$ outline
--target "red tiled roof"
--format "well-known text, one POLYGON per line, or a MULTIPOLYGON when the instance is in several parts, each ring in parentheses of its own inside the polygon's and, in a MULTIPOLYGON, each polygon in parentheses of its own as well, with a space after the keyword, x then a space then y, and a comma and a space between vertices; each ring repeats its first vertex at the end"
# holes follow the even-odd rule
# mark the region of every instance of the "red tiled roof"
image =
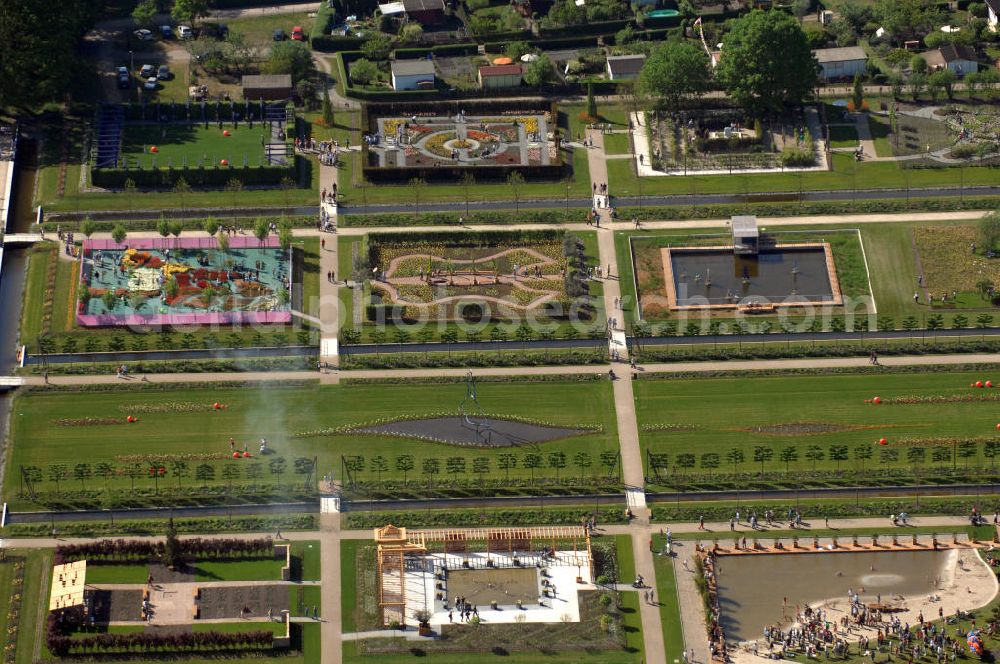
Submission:
POLYGON ((482 66, 478 69, 481 76, 503 76, 523 73, 520 64, 510 64, 508 65, 496 65, 482 66))

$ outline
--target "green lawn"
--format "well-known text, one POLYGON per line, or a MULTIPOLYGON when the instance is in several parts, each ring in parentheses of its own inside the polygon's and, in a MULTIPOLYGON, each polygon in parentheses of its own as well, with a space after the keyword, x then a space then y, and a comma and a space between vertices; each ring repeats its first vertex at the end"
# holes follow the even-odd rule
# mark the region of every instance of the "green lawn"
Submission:
POLYGON ((146 584, 149 573, 149 564, 106 564, 90 562, 87 567, 87 574, 86 579, 88 583, 97 584, 146 584))
POLYGON ((358 631, 357 623, 358 607, 357 583, 356 579, 358 572, 358 551, 363 547, 373 547, 374 543, 369 540, 356 540, 340 539, 341 553, 341 568, 340 572, 341 586, 341 629, 343 633, 348 633, 358 631))
POLYGON ((307 37, 312 31, 314 23, 314 18, 309 16, 310 12, 273 13, 269 12, 264 15, 251 16, 229 19, 225 21, 231 32, 238 32, 242 34, 246 42, 261 48, 268 47, 274 44, 273 38, 274 30, 280 28, 284 30, 286 39, 290 38, 294 26, 302 27, 307 37))
MULTIPOLYGON (((643 177, 641 195, 699 194, 716 193, 749 194, 819 190, 908 188, 913 189, 946 185, 959 185, 964 180, 965 186, 993 184, 996 179, 995 171, 988 167, 964 167, 964 175, 956 168, 900 169, 895 162, 856 162, 851 154, 833 154, 833 171, 753 174, 671 177, 643 177)), ((609 187, 615 196, 638 196, 640 192, 638 178, 628 160, 608 160, 609 187)))
POLYGON ((994 402, 973 400, 992 397, 992 391, 969 388, 970 382, 991 378, 980 373, 944 372, 922 373, 753 376, 639 381, 634 389, 643 450, 665 456, 669 473, 655 484, 676 485, 678 479, 712 483, 748 480, 764 470, 771 477, 797 484, 818 484, 838 470, 862 484, 884 481, 894 473, 942 478, 950 472, 993 467, 993 457, 998 451, 994 402), (864 402, 877 396, 886 401, 879 406, 864 402))
POLYGON ((606 154, 611 155, 631 154, 631 148, 629 138, 629 134, 619 134, 608 134, 604 136, 604 149, 606 154))
MULTIPOLYGON (((217 492, 232 483, 247 488, 302 484, 304 476, 295 472, 295 460, 318 458, 317 477, 330 472, 340 479, 342 454, 361 464, 353 476, 362 483, 404 479, 402 470, 396 470, 397 456, 412 453, 415 468, 405 475, 412 488, 462 480, 474 485, 479 477, 471 473, 473 458, 486 458, 487 477, 503 479, 508 473, 497 468, 498 449, 472 450, 436 443, 354 434, 322 433, 296 438, 295 433, 317 432, 412 414, 455 413, 466 394, 465 384, 447 384, 433 387, 357 385, 286 387, 262 385, 255 389, 218 389, 138 390, 126 388, 107 392, 38 393, 19 397, 8 450, 7 498, 25 506, 25 500, 16 498, 20 465, 37 466, 42 475, 35 489, 54 499, 55 493, 112 490, 126 494, 161 492, 173 503, 187 502, 205 486, 217 492), (263 459, 229 459, 229 437, 256 453, 258 439, 267 437, 273 454, 263 459), (127 414, 138 414, 139 423, 79 426, 79 417, 124 419, 127 414), (156 459, 169 470, 162 479, 151 480, 143 454, 167 455, 156 459), (423 474, 423 460, 437 459, 436 474, 423 474), (446 460, 457 458, 466 468, 447 473, 446 460), (202 409, 216 401, 228 406, 223 410, 202 409), (102 463, 110 464, 111 475, 105 480, 101 474, 102 463), (138 474, 133 480, 122 471, 134 467, 138 474), (64 427, 58 419, 78 421, 64 427)), ((551 452, 565 453, 563 478, 607 474, 598 457, 602 451, 617 450, 616 423, 608 381, 483 383, 477 392, 484 411, 568 426, 581 425, 600 427, 599 431, 539 445, 544 464, 537 476, 552 476, 556 471, 543 469, 551 452), (582 470, 575 466, 577 452, 587 452, 592 466, 582 470)), ((509 478, 522 480, 536 475, 535 468, 522 468, 519 460, 509 478)))
POLYGON ((858 135, 855 126, 832 125, 828 127, 829 131, 830 148, 857 147, 858 143, 858 135))
POLYGON ((225 123, 222 130, 213 122, 207 126, 194 124, 142 125, 130 123, 125 126, 122 150, 130 166, 138 162, 141 168, 163 167, 172 166, 177 169, 185 165, 191 167, 216 165, 225 158, 232 167, 242 167, 245 162, 252 167, 262 164, 264 157, 263 142, 270 139, 268 126, 257 123, 252 130, 245 122, 234 128, 232 123, 225 123), (155 145, 157 153, 151 152, 155 145))
POLYGON ((225 581, 236 581, 281 580, 281 569, 284 563, 284 559, 260 559, 258 560, 221 561, 197 561, 193 564, 196 581, 206 581, 210 582, 225 581))
POLYGON ((291 543, 292 548, 291 553, 293 560, 293 574, 297 564, 300 570, 300 576, 294 580, 309 581, 317 581, 321 580, 322 572, 320 565, 320 541, 296 541, 291 543), (298 559, 298 564, 295 559, 298 559))
MULTIPOLYGON (((660 608, 660 616, 667 661, 678 661, 682 658, 685 647, 682 630, 680 611, 677 594, 675 577, 671 558, 654 554, 653 558, 656 577, 655 581, 656 599, 660 608)), ((665 537, 656 534, 654 538, 654 550, 658 552, 662 550, 665 537)))

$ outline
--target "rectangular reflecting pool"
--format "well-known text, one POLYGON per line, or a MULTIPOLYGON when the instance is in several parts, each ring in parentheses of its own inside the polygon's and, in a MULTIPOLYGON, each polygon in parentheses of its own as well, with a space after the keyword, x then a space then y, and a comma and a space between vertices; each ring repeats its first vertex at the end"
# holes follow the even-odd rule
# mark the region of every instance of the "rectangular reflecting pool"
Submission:
POLYGON ((825 244, 782 246, 766 249, 755 255, 737 255, 730 247, 686 248, 663 248, 667 295, 673 307, 731 307, 752 303, 788 304, 805 303, 837 304, 841 299, 829 246, 825 244))
POLYGON ((884 602, 895 595, 926 595, 934 590, 936 580, 943 578, 959 552, 952 551, 935 551, 829 552, 825 553, 719 556, 716 567, 721 623, 729 641, 746 641, 762 638, 764 627, 774 625, 788 625, 795 615, 797 605, 801 607, 831 600, 846 604, 849 590, 860 594, 863 601, 875 602, 880 594, 884 602))

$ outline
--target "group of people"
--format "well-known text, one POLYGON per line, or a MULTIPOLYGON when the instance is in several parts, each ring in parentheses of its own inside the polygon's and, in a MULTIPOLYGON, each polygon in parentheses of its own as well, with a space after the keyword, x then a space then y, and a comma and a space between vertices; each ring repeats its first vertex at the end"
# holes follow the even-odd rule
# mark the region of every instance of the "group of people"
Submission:
MULTIPOLYGON (((461 596, 457 596, 454 600, 454 610, 458 611, 459 615, 459 620, 463 622, 468 622, 473 617, 479 618, 478 607, 467 602, 465 597, 461 596)), ((450 624, 453 621, 453 610, 449 609, 448 616, 450 624)))

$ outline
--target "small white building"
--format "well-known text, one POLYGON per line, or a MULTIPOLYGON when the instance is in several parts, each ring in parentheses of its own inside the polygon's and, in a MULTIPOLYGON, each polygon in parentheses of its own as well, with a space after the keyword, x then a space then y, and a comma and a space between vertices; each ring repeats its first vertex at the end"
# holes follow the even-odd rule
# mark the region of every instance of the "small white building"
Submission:
POLYGON ((394 90, 399 91, 433 88, 435 81, 435 67, 433 61, 425 59, 418 59, 414 60, 397 60, 392 63, 391 68, 392 86, 394 90))
POLYGON ((972 72, 978 71, 977 57, 974 49, 966 45, 954 44, 944 44, 939 48, 927 51, 921 54, 927 63, 929 70, 934 71, 947 68, 960 77, 972 72))
POLYGON ((820 78, 826 81, 853 77, 858 74, 862 75, 866 74, 868 57, 863 48, 859 46, 853 46, 812 50, 812 52, 820 67, 820 78))
POLYGON ((606 70, 609 80, 617 81, 624 80, 631 80, 637 78, 644 64, 646 58, 645 54, 639 54, 635 55, 607 56, 606 70))

